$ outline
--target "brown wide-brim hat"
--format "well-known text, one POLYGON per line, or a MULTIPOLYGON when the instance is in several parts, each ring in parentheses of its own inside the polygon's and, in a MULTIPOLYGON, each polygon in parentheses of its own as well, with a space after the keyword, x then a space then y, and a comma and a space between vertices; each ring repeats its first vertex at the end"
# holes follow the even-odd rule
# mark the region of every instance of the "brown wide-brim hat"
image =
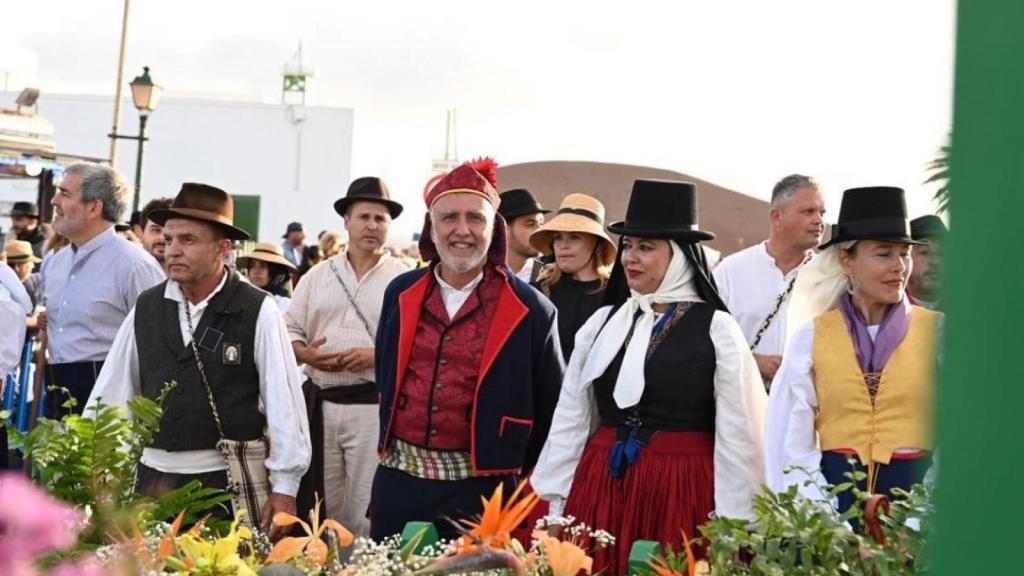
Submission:
POLYGON ((531 234, 529 241, 531 246, 546 256, 553 255, 553 238, 555 232, 575 232, 591 234, 597 237, 600 243, 607 244, 610 249, 599 252, 601 266, 609 266, 613 264, 616 256, 616 245, 609 237, 604 227, 605 209, 600 201, 586 194, 576 193, 566 196, 552 218, 544 223, 539 229, 531 234))
POLYGON ((343 217, 350 206, 358 202, 372 202, 384 205, 387 209, 391 218, 395 219, 403 212, 403 205, 391 199, 387 186, 379 177, 360 177, 353 181, 348 188, 346 196, 339 199, 334 203, 334 210, 343 217))
POLYGON ((237 262, 240 268, 248 266, 250 260, 257 260, 273 264, 284 266, 291 270, 297 270, 296 266, 286 259, 281 246, 274 243, 257 243, 253 251, 238 258, 237 262))
POLYGON ((251 237, 246 231, 234 226, 233 217, 233 199, 227 192, 212 186, 196 183, 184 183, 179 193, 174 199, 171 208, 154 210, 149 216, 150 220, 161 226, 165 226, 166 221, 172 218, 183 218, 207 222, 218 226, 225 231, 229 238, 233 240, 247 240, 251 237))
POLYGON ((32 246, 29 242, 20 240, 10 240, 4 245, 4 250, 7 255, 7 262, 13 264, 17 263, 30 262, 37 264, 42 261, 40 258, 36 257, 32 250, 32 246))

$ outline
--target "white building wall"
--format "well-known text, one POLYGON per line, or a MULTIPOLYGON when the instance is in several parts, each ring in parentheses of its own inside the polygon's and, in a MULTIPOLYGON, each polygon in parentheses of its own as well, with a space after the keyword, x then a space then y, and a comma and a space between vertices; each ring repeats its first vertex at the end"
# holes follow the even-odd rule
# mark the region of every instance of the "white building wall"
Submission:
MULTIPOLYGON (((176 195, 182 182, 200 182, 220 187, 232 194, 260 195, 260 241, 278 241, 290 220, 304 223, 310 243, 321 229, 340 228, 340 219, 332 210, 333 201, 344 194, 351 176, 353 109, 306 106, 295 112, 306 118, 300 123, 302 140, 298 184, 296 190, 297 148, 297 128, 289 119, 294 116, 285 105, 164 98, 148 120, 144 162, 141 205, 155 197, 176 195)), ((108 157, 113 104, 111 97, 42 94, 38 110, 56 126, 55 140, 59 152, 99 158, 108 157)), ((34 199, 35 182, 0 181, 0 200, 34 199)), ((137 148, 136 141, 121 140, 117 168, 134 183, 137 148)), ((121 133, 135 135, 138 130, 138 114, 128 97, 122 107, 121 133)), ((17 93, 0 93, 0 103, 14 102, 17 93)))

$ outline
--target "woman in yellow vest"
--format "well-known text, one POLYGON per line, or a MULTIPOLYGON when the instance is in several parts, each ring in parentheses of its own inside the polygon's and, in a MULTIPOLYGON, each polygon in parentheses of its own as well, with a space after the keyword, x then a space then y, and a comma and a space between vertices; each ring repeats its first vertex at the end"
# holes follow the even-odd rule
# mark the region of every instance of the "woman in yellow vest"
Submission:
POLYGON ((841 513, 852 505, 855 497, 847 490, 836 501, 813 485, 805 485, 809 474, 818 485, 847 483, 847 473, 856 468, 868 475, 859 488, 870 493, 890 494, 895 487, 906 490, 922 480, 930 465, 934 446, 932 427, 936 386, 937 338, 942 315, 910 304, 905 289, 911 270, 910 250, 915 243, 910 234, 903 189, 886 187, 848 189, 844 194, 838 224, 833 227, 832 237, 799 275, 792 297, 789 326, 796 326, 771 390, 765 433, 765 456, 767 484, 779 492, 794 484, 804 497, 833 504, 841 513))

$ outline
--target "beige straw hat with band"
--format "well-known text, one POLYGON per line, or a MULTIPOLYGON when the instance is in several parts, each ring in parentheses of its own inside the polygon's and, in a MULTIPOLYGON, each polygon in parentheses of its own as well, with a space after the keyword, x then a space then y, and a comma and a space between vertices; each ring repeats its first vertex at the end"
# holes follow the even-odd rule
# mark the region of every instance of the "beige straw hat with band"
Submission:
POLYGON ((7 261, 12 264, 24 262, 28 261, 37 264, 43 261, 35 256, 32 250, 32 246, 29 242, 20 240, 9 240, 4 247, 7 254, 7 261))
POLYGON ((586 194, 574 193, 565 197, 554 215, 529 237, 531 246, 546 256, 551 256, 553 252, 552 244, 555 232, 576 232, 593 234, 610 249, 599 251, 603 261, 598 265, 609 266, 614 263, 616 248, 615 244, 608 235, 604 228, 605 208, 600 201, 586 194))
POLYGON ((245 255, 241 256, 237 260, 239 267, 244 267, 248 266, 250 260, 257 260, 269 263, 278 264, 293 270, 298 268, 284 257, 282 247, 274 243, 257 243, 253 251, 245 255))

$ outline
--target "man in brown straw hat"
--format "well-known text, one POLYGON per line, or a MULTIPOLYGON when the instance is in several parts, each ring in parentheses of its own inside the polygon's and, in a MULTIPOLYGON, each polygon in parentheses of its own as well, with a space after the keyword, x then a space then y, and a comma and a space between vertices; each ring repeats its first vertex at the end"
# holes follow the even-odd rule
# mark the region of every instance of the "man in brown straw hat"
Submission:
POLYGON ((232 240, 247 239, 249 234, 233 225, 233 200, 226 192, 208 185, 185 183, 170 208, 154 211, 149 217, 164 228, 169 279, 142 294, 119 331, 90 402, 100 399, 108 404, 123 405, 133 396, 158 397, 170 380, 177 383, 164 400, 160 430, 142 455, 138 476, 138 491, 155 496, 198 478, 206 487, 247 487, 249 476, 235 471, 230 458, 216 448, 227 441, 244 441, 248 447, 256 446, 262 454, 245 456, 258 464, 245 470, 269 473, 269 486, 255 486, 257 494, 236 498, 236 505, 246 508, 248 517, 268 530, 276 512, 296 513, 295 494, 309 461, 310 447, 300 386, 300 377, 281 314, 268 294, 241 280, 238 274, 225 268, 224 259, 232 248, 232 240), (269 430, 269 455, 264 444, 264 430, 269 430), (271 491, 262 504, 260 488, 271 491))
POLYGON ((313 506, 315 493, 325 500, 326 514, 358 535, 368 535, 366 514, 377 459, 375 449, 378 431, 378 394, 374 374, 374 345, 385 288, 395 277, 408 270, 407 266, 384 249, 391 220, 402 213, 402 205, 390 199, 386 185, 377 177, 362 177, 352 182, 346 195, 335 202, 334 209, 341 216, 349 238, 348 248, 315 266, 298 282, 292 302, 285 316, 293 348, 299 361, 304 363, 307 380, 304 385, 313 447, 313 460, 300 492, 300 508, 313 506))

